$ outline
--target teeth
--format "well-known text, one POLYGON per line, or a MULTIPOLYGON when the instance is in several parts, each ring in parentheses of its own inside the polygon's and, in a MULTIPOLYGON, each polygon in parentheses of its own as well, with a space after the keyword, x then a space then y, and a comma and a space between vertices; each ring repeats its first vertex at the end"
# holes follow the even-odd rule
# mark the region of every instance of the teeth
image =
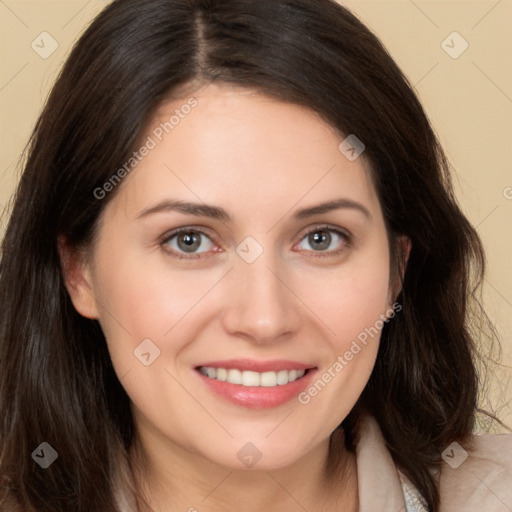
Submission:
MULTIPOLYGON (((242 384, 242 373, 240 370, 234 369, 229 369, 227 372, 227 382, 229 382, 235 384, 242 384)), ((216 378, 216 369, 212 368, 214 371, 214 377, 211 378, 216 378)))
POLYGON ((218 368, 216 372, 216 378, 221 381, 226 381, 227 379, 227 370, 223 368, 218 368))
POLYGON ((274 387, 278 384, 276 372, 270 371, 269 372, 265 372, 261 374, 260 379, 260 386, 265 387, 274 387))
POLYGON ((251 371, 241 371, 237 369, 231 369, 207 367, 200 367, 199 372, 210 378, 228 382, 228 383, 246 386, 271 387, 275 387, 278 385, 284 385, 293 382, 305 375, 305 370, 281 370, 277 372, 271 371, 262 373, 251 371))
POLYGON ((279 385, 283 385, 288 383, 288 371, 286 370, 282 370, 277 373, 277 384, 279 385))
POLYGON ((242 385, 247 386, 259 386, 260 384, 260 374, 256 372, 250 371, 243 371, 241 377, 242 381, 242 385))

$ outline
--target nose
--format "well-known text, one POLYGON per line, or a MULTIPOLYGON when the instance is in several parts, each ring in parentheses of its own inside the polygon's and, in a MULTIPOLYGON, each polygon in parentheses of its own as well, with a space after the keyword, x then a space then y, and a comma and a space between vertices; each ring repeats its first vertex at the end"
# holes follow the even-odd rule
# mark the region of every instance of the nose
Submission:
POLYGON ((286 272, 284 265, 278 266, 275 258, 265 252, 255 261, 249 264, 241 258, 237 258, 234 268, 228 277, 227 303, 222 316, 223 325, 226 331, 235 336, 249 340, 253 343, 266 344, 282 340, 291 336, 298 331, 302 321, 300 302, 294 293, 293 286, 290 282, 290 272, 286 272))

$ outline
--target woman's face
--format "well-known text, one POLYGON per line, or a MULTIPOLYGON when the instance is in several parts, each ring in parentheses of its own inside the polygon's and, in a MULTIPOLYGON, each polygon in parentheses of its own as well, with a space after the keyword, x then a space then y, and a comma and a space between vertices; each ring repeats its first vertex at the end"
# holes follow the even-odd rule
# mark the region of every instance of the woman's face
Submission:
POLYGON ((314 112, 245 90, 210 85, 188 102, 187 98, 162 105, 143 139, 138 164, 123 180, 115 198, 105 208, 95 241, 72 299, 83 316, 98 318, 105 333, 114 368, 132 403, 136 427, 146 438, 229 467, 244 468, 254 464, 263 469, 285 467, 325 441, 353 407, 368 380, 375 361, 383 319, 391 314, 388 242, 381 209, 364 160, 338 148, 343 139, 314 112))

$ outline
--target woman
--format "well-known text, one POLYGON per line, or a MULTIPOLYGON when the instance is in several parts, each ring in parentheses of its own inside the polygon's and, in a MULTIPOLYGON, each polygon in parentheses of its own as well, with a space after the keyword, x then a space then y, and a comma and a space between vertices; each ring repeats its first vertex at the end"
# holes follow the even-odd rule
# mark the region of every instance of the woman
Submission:
POLYGON ((147 0, 115 0, 98 16, 73 49, 36 126, 3 247, 0 298, 1 407, 0 454, 3 509, 11 511, 324 510, 371 511, 511 510, 511 436, 472 437, 479 383, 469 307, 483 274, 484 255, 479 238, 454 201, 446 159, 411 87, 378 40, 350 12, 331 0, 147 0))

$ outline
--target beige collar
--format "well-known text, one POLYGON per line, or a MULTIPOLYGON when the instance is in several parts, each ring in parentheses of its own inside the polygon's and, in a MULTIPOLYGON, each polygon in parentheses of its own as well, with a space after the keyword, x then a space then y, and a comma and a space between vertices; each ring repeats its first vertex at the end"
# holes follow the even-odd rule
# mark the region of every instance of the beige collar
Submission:
POLYGON ((356 456, 359 496, 359 512, 425 512, 428 510, 423 505, 421 496, 404 475, 398 471, 387 447, 379 426, 372 416, 366 415, 361 418, 358 429, 358 440, 356 444, 356 456))
MULTIPOLYGON (((440 496, 440 512, 512 512, 512 434, 501 434, 497 435, 472 435, 463 446, 453 442, 443 453, 443 460, 439 471, 431 471, 439 482, 440 496)), ((366 415, 361 418, 356 445, 356 456, 359 492, 360 512, 427 512, 424 500, 408 479, 397 468, 392 459, 377 421, 371 416, 366 415)))

